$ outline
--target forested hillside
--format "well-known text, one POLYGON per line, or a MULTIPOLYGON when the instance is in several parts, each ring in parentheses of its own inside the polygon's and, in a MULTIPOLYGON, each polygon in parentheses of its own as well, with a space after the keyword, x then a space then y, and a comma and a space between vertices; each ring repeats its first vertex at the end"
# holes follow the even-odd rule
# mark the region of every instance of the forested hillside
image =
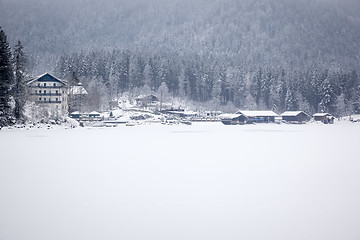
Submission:
POLYGON ((210 0, 172 0, 97 1, 91 0, 61 1, 1 0, 0 21, 10 40, 14 41, 20 39, 30 57, 34 75, 50 70, 65 78, 75 72, 94 96, 101 95, 109 100, 126 92, 139 93, 158 90, 162 83, 169 91, 171 95, 198 102, 210 102, 221 105, 233 105, 237 108, 273 109, 280 112, 289 109, 298 109, 314 112, 323 110, 339 114, 358 112, 360 93, 359 87, 360 53, 360 3, 355 0, 210 0))

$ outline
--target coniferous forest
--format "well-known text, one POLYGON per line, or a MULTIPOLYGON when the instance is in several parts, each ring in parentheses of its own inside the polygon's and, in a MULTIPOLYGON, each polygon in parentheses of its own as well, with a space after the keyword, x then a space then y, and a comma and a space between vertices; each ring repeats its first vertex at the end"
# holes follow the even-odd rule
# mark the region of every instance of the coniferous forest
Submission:
POLYGON ((37 2, 39 1, 2 0, 0 11, 1 24, 13 43, 21 39, 28 57, 28 71, 35 76, 50 71, 60 78, 68 79, 75 74, 88 90, 92 109, 105 109, 110 101, 125 95, 133 97, 152 92, 166 91, 169 97, 193 105, 213 109, 222 109, 230 111, 237 109, 268 109, 280 113, 286 110, 301 110, 311 113, 324 111, 339 116, 360 113, 360 19, 358 15, 360 4, 355 0, 289 0, 227 0, 167 1, 163 0, 109 1, 105 4, 90 0, 37 2))

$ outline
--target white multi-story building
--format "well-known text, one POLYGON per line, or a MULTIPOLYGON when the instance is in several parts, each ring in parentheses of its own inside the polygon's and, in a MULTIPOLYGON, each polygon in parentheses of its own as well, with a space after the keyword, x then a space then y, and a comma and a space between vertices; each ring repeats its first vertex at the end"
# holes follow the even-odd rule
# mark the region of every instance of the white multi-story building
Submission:
POLYGON ((43 74, 43 75, 36 77, 32 79, 27 83, 29 90, 30 100, 34 101, 35 103, 53 110, 57 110, 65 115, 68 111, 68 103, 67 84, 66 82, 55 77, 48 73, 43 74))

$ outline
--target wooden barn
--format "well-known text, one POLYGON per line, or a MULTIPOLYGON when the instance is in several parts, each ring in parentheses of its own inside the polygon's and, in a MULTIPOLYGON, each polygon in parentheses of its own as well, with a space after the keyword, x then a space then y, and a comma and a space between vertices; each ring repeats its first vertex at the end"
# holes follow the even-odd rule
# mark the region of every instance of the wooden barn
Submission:
POLYGON ((333 116, 328 113, 317 113, 313 114, 313 117, 315 121, 320 121, 326 124, 332 124, 334 123, 334 119, 335 119, 333 116))
POLYGON ((247 122, 250 123, 252 122, 257 123, 271 123, 275 122, 275 118, 279 115, 272 111, 245 111, 241 110, 236 113, 236 114, 240 114, 244 115, 247 119, 247 122))
POLYGON ((221 120, 221 122, 225 125, 241 125, 246 123, 247 119, 243 114, 222 114, 218 116, 221 120))
POLYGON ((302 124, 309 120, 311 118, 305 112, 301 111, 287 111, 281 114, 282 120, 291 123, 302 124))

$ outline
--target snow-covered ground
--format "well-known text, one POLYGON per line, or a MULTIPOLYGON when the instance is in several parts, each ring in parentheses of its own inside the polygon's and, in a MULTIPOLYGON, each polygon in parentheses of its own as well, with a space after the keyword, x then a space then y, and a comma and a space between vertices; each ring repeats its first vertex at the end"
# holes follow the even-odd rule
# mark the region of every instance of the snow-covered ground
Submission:
POLYGON ((200 123, 191 125, 162 125, 120 126, 116 128, 85 128, 67 129, 57 126, 52 129, 1 129, 0 137, 0 240, 76 240, 121 239, 125 240, 222 239, 268 239, 280 240, 298 239, 317 240, 360 239, 360 163, 359 150, 360 124, 342 123, 327 125, 313 123, 305 125, 265 125, 227 126, 218 123, 200 123))

